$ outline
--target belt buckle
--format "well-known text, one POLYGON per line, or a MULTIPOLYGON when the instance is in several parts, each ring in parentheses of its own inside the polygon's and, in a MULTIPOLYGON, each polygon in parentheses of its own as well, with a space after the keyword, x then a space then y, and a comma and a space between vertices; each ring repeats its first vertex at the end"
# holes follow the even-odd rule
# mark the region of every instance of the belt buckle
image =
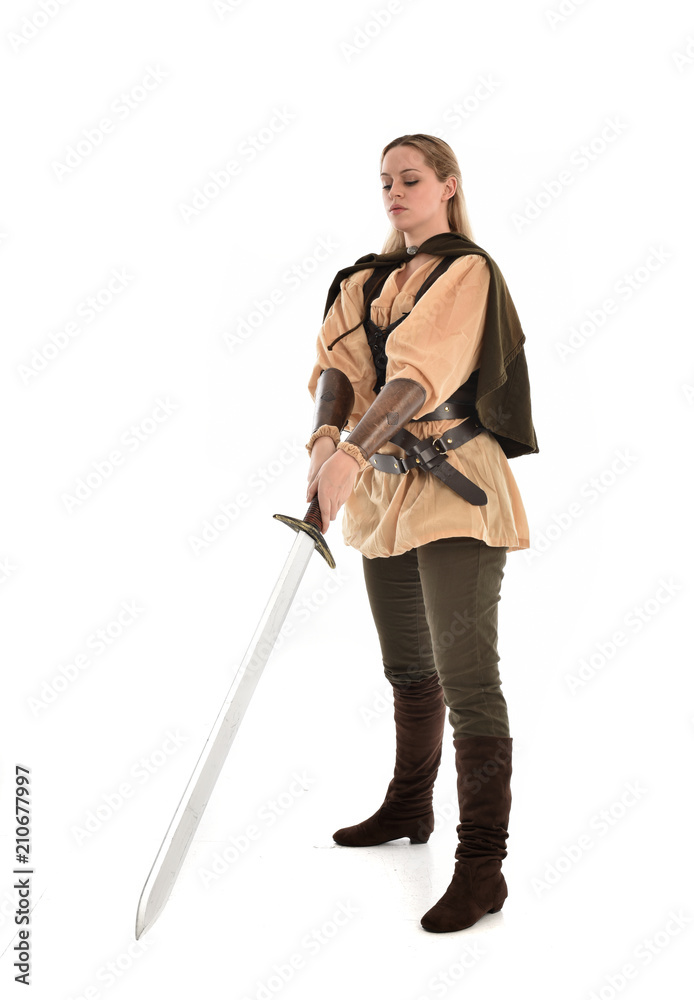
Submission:
POLYGON ((439 438, 432 440, 431 445, 439 454, 446 454, 449 449, 447 447, 441 436, 439 438))

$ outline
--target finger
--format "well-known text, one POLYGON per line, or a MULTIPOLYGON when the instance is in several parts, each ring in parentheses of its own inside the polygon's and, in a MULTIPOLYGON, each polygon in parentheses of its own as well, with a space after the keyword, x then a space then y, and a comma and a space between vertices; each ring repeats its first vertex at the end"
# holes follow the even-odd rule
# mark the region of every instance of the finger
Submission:
POLYGON ((328 505, 326 511, 326 515, 327 521, 325 531, 327 532, 331 522, 336 519, 338 511, 340 507, 339 501, 331 501, 328 505))
POLYGON ((324 535, 328 529, 330 521, 329 513, 330 511, 330 500, 320 488, 318 492, 319 502, 319 506, 321 514, 321 530, 324 535))

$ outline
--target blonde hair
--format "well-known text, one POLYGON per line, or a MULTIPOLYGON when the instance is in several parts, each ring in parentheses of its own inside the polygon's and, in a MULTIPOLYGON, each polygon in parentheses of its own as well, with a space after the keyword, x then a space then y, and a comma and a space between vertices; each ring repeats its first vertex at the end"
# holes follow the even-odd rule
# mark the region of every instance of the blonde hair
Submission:
MULTIPOLYGON (((445 141, 435 136, 420 133, 400 136, 386 145, 382 151, 380 163, 382 169, 383 159, 388 151, 396 146, 407 145, 421 151, 424 161, 435 173, 439 181, 442 182, 453 175, 457 181, 456 191, 448 201, 447 210, 447 218, 451 231, 461 234, 474 242, 462 185, 461 171, 454 151, 445 141)), ((391 227, 381 252, 388 253, 405 246, 405 238, 402 232, 391 227)))

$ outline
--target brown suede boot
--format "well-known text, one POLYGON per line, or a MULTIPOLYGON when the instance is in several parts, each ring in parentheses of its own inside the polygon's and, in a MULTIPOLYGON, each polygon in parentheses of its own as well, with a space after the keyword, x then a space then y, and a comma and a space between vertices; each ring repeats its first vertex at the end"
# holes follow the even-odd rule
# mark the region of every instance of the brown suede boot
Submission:
POLYGON ((457 829, 459 841, 453 878, 443 897, 420 920, 426 931, 444 932, 461 930, 471 926, 487 913, 500 911, 508 893, 505 879, 501 871, 501 862, 508 855, 505 849, 511 801, 510 779, 512 770, 512 738, 470 736, 454 740, 460 819, 457 829))
POLYGON ((439 768, 446 709, 438 676, 434 676, 406 686, 393 684, 396 734, 396 758, 393 778, 389 784, 384 802, 374 815, 357 825, 341 829, 333 834, 333 839, 342 846, 357 847, 374 846, 408 836, 412 843, 427 843, 435 825, 432 804, 434 782, 439 768))

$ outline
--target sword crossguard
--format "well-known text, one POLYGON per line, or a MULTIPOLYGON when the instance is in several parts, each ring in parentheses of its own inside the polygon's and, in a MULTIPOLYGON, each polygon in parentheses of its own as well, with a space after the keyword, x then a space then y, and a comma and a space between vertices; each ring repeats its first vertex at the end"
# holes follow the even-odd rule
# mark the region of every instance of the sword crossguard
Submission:
POLYGON ((301 530, 307 533, 313 538, 317 551, 324 557, 330 568, 336 568, 336 563, 321 531, 322 523, 322 516, 316 494, 310 504, 303 519, 296 518, 286 515, 274 514, 273 518, 280 520, 297 532, 301 530))

